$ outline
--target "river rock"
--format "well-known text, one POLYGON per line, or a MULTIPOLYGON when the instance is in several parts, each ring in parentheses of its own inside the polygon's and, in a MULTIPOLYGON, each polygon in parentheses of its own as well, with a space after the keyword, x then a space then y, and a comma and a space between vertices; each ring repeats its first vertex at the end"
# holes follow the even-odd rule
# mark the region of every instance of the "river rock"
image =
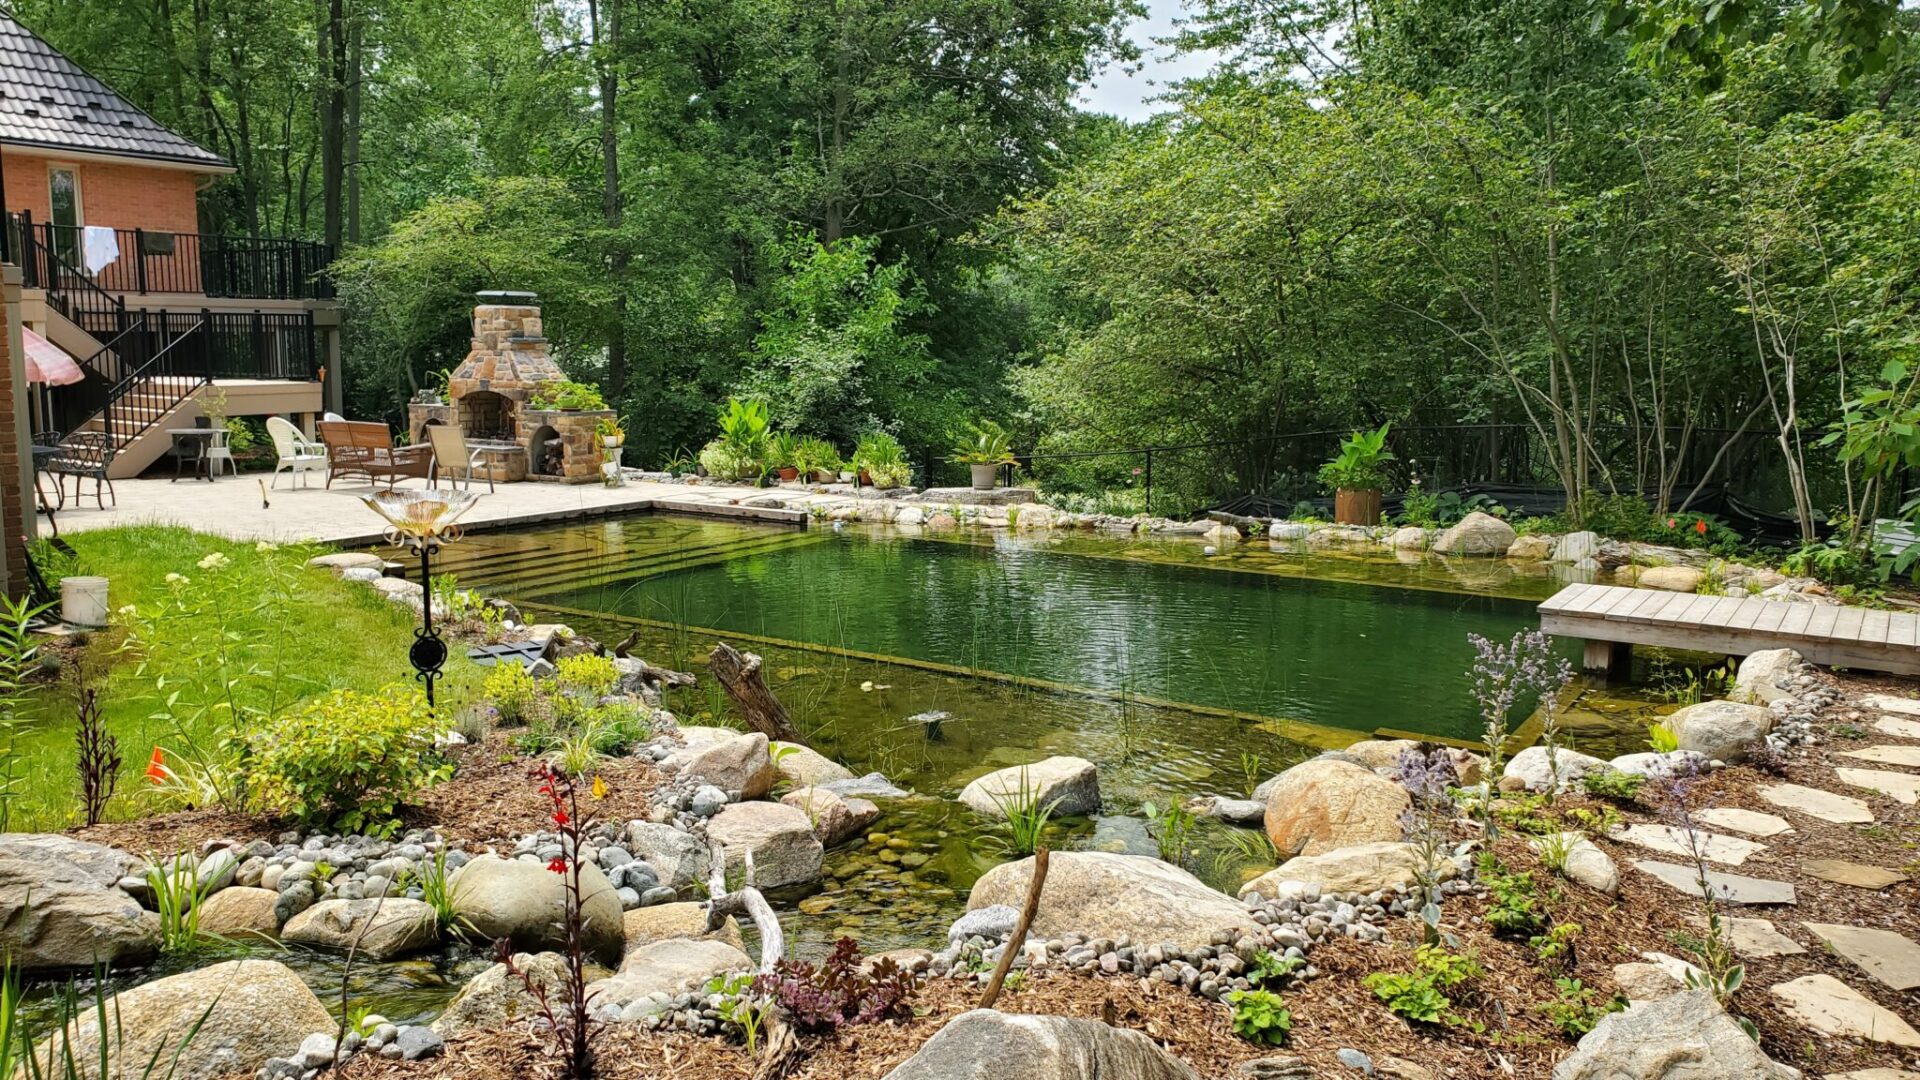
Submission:
MULTIPOLYGON (((1571 881, 1610 895, 1617 895, 1620 887, 1620 876, 1616 864, 1603 850, 1579 833, 1570 832, 1559 834, 1560 841, 1567 845, 1567 857, 1561 872, 1571 881)), ((1535 841, 1536 848, 1541 847, 1541 842, 1535 841)))
POLYGON ((738 949, 745 949, 737 921, 731 916, 726 917, 718 930, 707 931, 707 905, 699 902, 677 902, 633 909, 625 913, 623 924, 626 954, 657 941, 688 938, 702 938, 721 941, 738 949))
MULTIPOLYGON (((1269 899, 1281 899, 1289 883, 1317 886, 1320 892, 1371 892, 1390 889, 1404 889, 1416 882, 1426 868, 1417 848, 1411 844, 1399 842, 1380 842, 1348 846, 1318 855, 1294 858, 1242 886, 1239 895, 1243 900, 1255 895, 1269 899)), ((1436 880, 1445 881, 1456 875, 1457 866, 1443 854, 1434 868, 1436 880)))
POLYGON ((1002 804, 1012 805, 1026 798, 1033 798, 1038 806, 1052 806, 1056 817, 1097 813, 1101 805, 1097 769, 1093 762, 1078 757, 1055 756, 1031 764, 1001 769, 981 777, 966 786, 959 797, 962 802, 981 815, 999 819, 1007 817, 1002 804))
POLYGON ((1624 1012, 1609 1013, 1552 1072, 1553 1080, 1724 1080, 1735 1076, 1748 1080, 1801 1080, 1799 1071, 1772 1061, 1704 989, 1677 993, 1624 1012))
POLYGON ((1012 1014, 978 1009, 958 1015, 931 1038, 909 1059, 888 1073, 883 1080, 985 1080, 1002 1077, 1024 1080, 1097 1080, 1123 1077, 1127 1080, 1200 1080, 1193 1069, 1158 1046, 1144 1034, 1097 1020, 1053 1016, 1012 1014))
POLYGON ((1406 526, 1396 530, 1388 536, 1385 542, 1387 547, 1399 551, 1414 551, 1425 550, 1429 542, 1429 534, 1426 529, 1414 526, 1406 526))
MULTIPOLYGON (((161 1065, 154 1073, 178 1080, 198 1080, 255 1070, 269 1057, 291 1055, 310 1033, 337 1027, 322 1004, 293 971, 274 960, 250 959, 224 962, 146 983, 118 993, 107 1006, 108 1023, 117 1025, 118 1033, 106 1035, 107 1078, 139 1077, 157 1054, 161 1065), (174 1053, 199 1024, 173 1068, 174 1053)), ((79 1072, 72 1080, 105 1080, 97 1074, 102 1037, 95 1012, 84 1009, 82 1017, 68 1028, 68 1037, 79 1072)), ((62 1040, 49 1039, 48 1047, 62 1040)))
MULTIPOLYGON (((1255 925, 1246 906, 1214 890, 1189 873, 1153 857, 1113 853, 1055 851, 1051 856, 1050 867, 1031 932, 1040 937, 1055 938, 1074 932, 1107 937, 1127 936, 1141 943, 1168 943, 1184 949, 1208 945, 1217 930, 1245 931, 1255 925)), ((1022 908, 1032 879, 1032 857, 995 866, 976 881, 968 897, 967 909, 974 910, 998 904, 1022 908)))
POLYGON ((200 906, 200 931, 213 936, 244 939, 278 939, 281 925, 276 909, 279 893, 271 889, 235 886, 223 890, 206 899, 200 906))
POLYGON ((809 748, 797 744, 774 742, 771 749, 775 757, 774 766, 777 776, 794 788, 814 786, 835 781, 846 781, 855 778, 849 769, 809 748))
POLYGON ((707 828, 708 841, 716 848, 724 848, 729 872, 744 867, 751 852, 753 867, 751 884, 762 889, 809 884, 820 878, 824 848, 805 813, 789 805, 757 802, 731 804, 712 819, 707 828))
POLYGON ((1402 834, 1401 816, 1412 804, 1405 788, 1360 765, 1338 759, 1322 758, 1304 762, 1282 773, 1268 794, 1264 823, 1267 834, 1282 856, 1315 855, 1358 844, 1401 840, 1402 834))
POLYGON ((1519 561, 1537 562, 1547 560, 1552 552, 1554 543, 1551 537, 1535 534, 1517 536, 1505 553, 1508 559, 1519 561))
MULTIPOLYGON (((524 1022, 540 1014, 539 1002, 527 991, 521 976, 509 972, 506 964, 496 963, 466 984, 432 1024, 430 1029, 445 1038, 472 1030, 500 1028, 516 1022, 524 1022)), ((564 1001, 567 976, 566 960, 560 953, 547 952, 535 955, 522 953, 513 955, 513 965, 533 980, 554 1001, 564 1001)))
POLYGON ((1695 751, 1677 750, 1665 753, 1650 751, 1626 754, 1613 758, 1608 764, 1615 771, 1651 779, 1661 779, 1705 771, 1710 759, 1695 751))
POLYGON ((321 901, 288 921, 280 933, 282 941, 343 951, 351 949, 377 961, 432 947, 439 940, 435 909, 419 900, 389 897, 377 899, 344 900, 340 899, 321 901))
POLYGON ((137 867, 136 860, 112 848, 41 834, 24 834, 0 840, 0 952, 9 953, 20 970, 88 969, 99 963, 112 964, 145 959, 159 951, 159 920, 114 883, 137 867))
POLYGON ((1411 752, 1418 753, 1423 745, 1419 741, 1410 739, 1365 739, 1343 748, 1339 753, 1366 767, 1375 770, 1396 770, 1403 755, 1411 752))
POLYGON ((1729 701, 1706 701, 1680 709, 1667 718, 1667 725, 1677 738, 1680 749, 1698 752, 1708 758, 1733 763, 1745 760, 1750 746, 1762 740, 1772 729, 1775 717, 1771 709, 1729 701))
POLYGON ((631 854, 651 867, 662 884, 678 891, 706 881, 710 872, 711 854, 706 844, 688 833, 665 824, 637 821, 630 824, 626 832, 627 847, 631 854))
POLYGON ((1183 807, 1186 812, 1197 817, 1209 817, 1238 826, 1259 826, 1264 822, 1265 802, 1257 799, 1237 799, 1213 795, 1205 795, 1188 800, 1183 807))
POLYGON ((807 816, 817 837, 824 846, 830 847, 862 832, 879 817, 879 809, 874 803, 863 799, 844 799, 831 791, 816 787, 802 787, 785 795, 780 802, 801 811, 807 816))
POLYGON ((1793 694, 1782 685, 1796 677, 1804 660, 1796 650, 1781 648, 1752 653, 1742 660, 1738 668, 1733 687, 1728 696, 1731 701, 1764 707, 1793 694))
MULTIPOLYGON (((565 876, 550 870, 542 863, 506 859, 485 853, 459 869, 450 880, 455 909, 484 939, 509 939, 516 947, 557 948, 565 946, 565 876)), ((587 949, 608 962, 620 955, 624 944, 621 900, 598 867, 589 862, 580 866, 581 899, 587 949)))
POLYGON ((758 799, 768 794, 773 784, 774 768, 766 735, 755 733, 738 735, 706 747, 690 747, 672 754, 660 764, 662 769, 686 777, 698 776, 724 791, 739 792, 744 799, 758 799))
POLYGON ((1492 556, 1504 555, 1517 539, 1516 531, 1506 522, 1476 510, 1441 534, 1433 548, 1436 553, 1444 555, 1492 556))
POLYGON ((871 772, 850 780, 832 781, 817 785, 845 797, 857 797, 869 799, 895 799, 912 797, 912 793, 895 785, 880 772, 871 772))
POLYGON ((1696 592, 1704 577, 1702 570, 1683 566, 1658 566, 1641 568, 1635 579, 1635 585, 1645 589, 1657 589, 1685 593, 1696 592))
POLYGON ((753 968, 753 963, 743 951, 724 942, 707 939, 670 939, 647 944, 627 954, 616 974, 588 985, 596 1005, 607 1004, 625 1006, 656 993, 672 996, 690 989, 702 988, 712 978, 753 968))
POLYGON ((1549 768, 1547 748, 1537 745, 1522 750, 1509 759, 1502 775, 1502 788, 1514 787, 1536 792, 1568 787, 1591 773, 1607 771, 1610 767, 1606 761, 1562 747, 1557 748, 1553 756, 1553 767, 1549 768), (1554 782, 1556 772, 1558 777, 1557 788, 1554 782))

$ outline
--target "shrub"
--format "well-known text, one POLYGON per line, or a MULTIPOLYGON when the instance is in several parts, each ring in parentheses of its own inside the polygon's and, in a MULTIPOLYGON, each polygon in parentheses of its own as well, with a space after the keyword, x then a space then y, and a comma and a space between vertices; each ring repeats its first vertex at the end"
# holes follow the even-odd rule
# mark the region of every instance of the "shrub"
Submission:
POLYGON ((1268 990, 1247 990, 1230 993, 1227 999, 1233 1010, 1232 1023, 1235 1033, 1253 1043, 1274 1046, 1285 1045, 1290 1035, 1291 1015, 1278 994, 1268 990))
POLYGON ((699 463, 709 476, 718 479, 736 479, 758 475, 758 465, 752 457, 718 438, 706 444, 699 453, 699 463))
POLYGON ((434 750, 432 720, 421 695, 408 687, 390 686, 373 695, 344 689, 283 713, 252 738, 257 786, 267 805, 296 816, 304 824, 326 826, 348 832, 388 836, 400 827, 394 811, 403 800, 451 775, 451 768, 434 750))
POLYGON ((1415 969, 1411 972, 1375 972, 1363 978, 1363 984, 1380 998, 1392 1012, 1411 1020, 1427 1023, 1455 1022, 1450 1012, 1453 1002, 1448 992, 1483 974, 1483 970, 1471 954, 1454 954, 1437 945, 1423 944, 1415 949, 1415 969))
POLYGON ((495 664, 483 681, 482 693, 495 707, 503 723, 522 723, 528 719, 537 692, 536 683, 532 675, 518 662, 495 664))
POLYGON ((558 683, 564 689, 590 694, 596 698, 611 693, 619 679, 619 671, 611 658, 588 653, 562 658, 556 666, 558 683))
POLYGON ((808 962, 788 959, 779 962, 772 973, 758 977, 753 985, 756 993, 771 995, 792 1017, 797 1028, 809 1031, 832 1032, 844 1027, 908 1014, 917 983, 912 973, 902 969, 890 958, 881 958, 864 971, 855 941, 843 937, 837 942, 832 954, 818 967, 808 962))

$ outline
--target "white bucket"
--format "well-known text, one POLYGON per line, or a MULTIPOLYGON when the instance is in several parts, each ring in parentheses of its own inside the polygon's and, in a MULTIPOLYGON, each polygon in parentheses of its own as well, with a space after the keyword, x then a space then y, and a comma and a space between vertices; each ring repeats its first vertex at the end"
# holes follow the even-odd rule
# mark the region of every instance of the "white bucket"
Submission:
POLYGON ((85 627, 102 627, 108 624, 108 578, 99 576, 68 576, 61 580, 62 606, 62 619, 68 624, 85 627))

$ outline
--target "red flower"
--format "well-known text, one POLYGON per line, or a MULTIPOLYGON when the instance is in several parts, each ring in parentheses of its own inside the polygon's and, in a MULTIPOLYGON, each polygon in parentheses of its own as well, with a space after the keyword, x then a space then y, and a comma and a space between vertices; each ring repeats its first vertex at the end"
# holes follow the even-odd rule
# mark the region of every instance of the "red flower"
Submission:
POLYGON ((566 826, 571 820, 564 809, 557 809, 552 817, 557 826, 566 826))
POLYGON ((1708 531, 1707 523, 1702 518, 1696 521, 1695 531, 1700 535, 1706 535, 1708 531))
POLYGON ((1671 529, 1677 527, 1677 519, 1671 517, 1666 520, 1666 526, 1671 529))
POLYGON ((564 875, 567 870, 567 864, 564 857, 556 857, 547 864, 547 869, 553 873, 564 875))

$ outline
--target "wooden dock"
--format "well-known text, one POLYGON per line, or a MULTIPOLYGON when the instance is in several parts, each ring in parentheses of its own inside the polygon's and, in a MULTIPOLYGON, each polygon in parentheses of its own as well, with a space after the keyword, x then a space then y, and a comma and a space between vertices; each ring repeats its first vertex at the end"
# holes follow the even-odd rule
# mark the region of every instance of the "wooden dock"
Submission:
POLYGON ((1920 676, 1920 614, 1674 592, 1592 584, 1575 584, 1564 589, 1540 605, 1541 629, 1550 635, 1586 641, 1585 668, 1602 673, 1621 665, 1634 644, 1738 656, 1769 649, 1790 647, 1815 664, 1920 676))

